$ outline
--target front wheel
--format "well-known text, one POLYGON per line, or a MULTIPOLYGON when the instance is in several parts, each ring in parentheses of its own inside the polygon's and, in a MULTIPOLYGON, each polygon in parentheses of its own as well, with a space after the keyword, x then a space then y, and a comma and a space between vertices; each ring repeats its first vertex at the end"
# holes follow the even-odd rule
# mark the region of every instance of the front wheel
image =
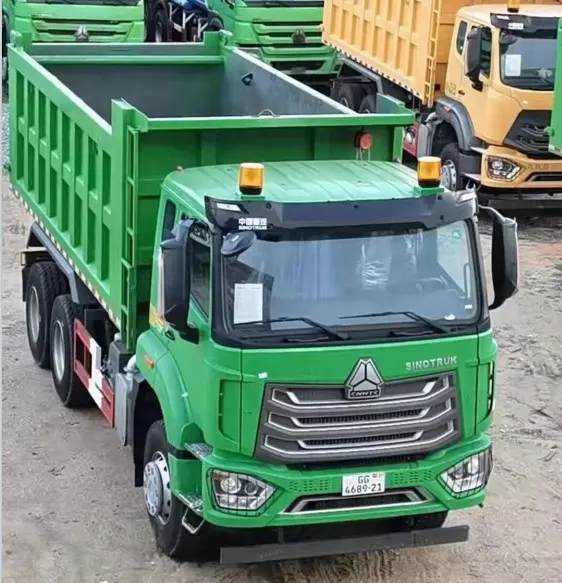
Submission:
POLYGON ((192 533, 187 530, 182 523, 187 507, 177 498, 172 494, 168 458, 171 449, 166 438, 164 422, 160 420, 153 423, 148 431, 145 444, 144 459, 143 484, 145 504, 158 549, 169 557, 179 560, 200 561, 211 558, 216 546, 212 544, 210 527, 206 523, 192 533))
POLYGON ((442 162, 441 185, 448 190, 453 191, 461 190, 464 186, 464 179, 460 172, 460 154, 458 146, 456 143, 452 143, 445 146, 442 151, 440 157, 442 162))

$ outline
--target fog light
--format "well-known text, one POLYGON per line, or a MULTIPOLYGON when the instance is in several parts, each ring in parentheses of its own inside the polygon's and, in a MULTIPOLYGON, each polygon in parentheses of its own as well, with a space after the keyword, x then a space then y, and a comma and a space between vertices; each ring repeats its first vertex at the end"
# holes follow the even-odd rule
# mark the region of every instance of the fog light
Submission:
POLYGON ((490 157, 487 162, 488 166, 488 175, 492 178, 502 180, 513 180, 521 170, 520 166, 509 160, 501 158, 490 157))
POLYGON ((473 494, 482 489, 487 485, 492 469, 492 454, 489 449, 469 457, 442 473, 440 477, 445 486, 456 496, 473 494))
POLYGON ((211 474, 212 486, 215 502, 220 508, 237 511, 255 511, 261 508, 271 497, 275 491, 272 486, 254 477, 246 475, 217 470, 213 470, 211 474))

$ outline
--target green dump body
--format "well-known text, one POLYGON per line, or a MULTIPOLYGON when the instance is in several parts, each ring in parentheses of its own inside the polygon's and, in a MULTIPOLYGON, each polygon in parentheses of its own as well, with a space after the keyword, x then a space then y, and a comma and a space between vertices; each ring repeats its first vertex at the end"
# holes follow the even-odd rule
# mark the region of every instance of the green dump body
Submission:
MULTIPOLYGON (((562 156, 562 76, 557 74, 555 82, 554 101, 551 119, 551 125, 549 129, 550 138, 549 151, 559 156, 562 156)), ((557 72, 562 65, 562 20, 559 24, 558 34, 557 55, 557 72)))
POLYGON ((139 334, 148 328, 151 272, 161 186, 166 176, 180 167, 189 168, 257 161, 261 162, 354 159, 359 155, 355 140, 360 131, 373 135, 370 160, 400 161, 403 128, 413 122, 413 115, 392 98, 380 97, 378 114, 358 115, 230 45, 228 34, 206 34, 204 44, 153 45, 149 44, 38 44, 23 48, 20 38, 10 48, 12 113, 10 117, 11 185, 109 314, 131 351, 139 334))

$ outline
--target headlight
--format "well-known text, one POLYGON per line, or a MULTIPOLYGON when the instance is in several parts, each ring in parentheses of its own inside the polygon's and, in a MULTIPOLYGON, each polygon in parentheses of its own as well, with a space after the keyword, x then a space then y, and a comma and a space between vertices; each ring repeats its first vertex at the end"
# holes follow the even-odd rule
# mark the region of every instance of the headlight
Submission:
POLYGON ((491 157, 487 159, 488 169, 488 175, 492 178, 502 180, 513 180, 521 170, 520 166, 511 161, 501 158, 491 157))
POLYGON ((272 486, 254 477, 246 475, 217 470, 213 470, 211 474, 212 487, 215 501, 220 508, 237 511, 255 511, 260 509, 271 497, 275 491, 272 486))
POLYGON ((471 495, 482 489, 487 485, 492 469, 492 451, 489 449, 478 454, 472 455, 441 474, 440 479, 452 494, 458 497, 471 495))

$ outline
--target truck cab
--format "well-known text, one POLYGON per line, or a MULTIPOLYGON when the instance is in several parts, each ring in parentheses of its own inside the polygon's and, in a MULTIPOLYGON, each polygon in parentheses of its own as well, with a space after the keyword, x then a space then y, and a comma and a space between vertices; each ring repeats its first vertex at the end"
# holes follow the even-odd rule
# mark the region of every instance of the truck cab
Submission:
POLYGON ((457 14, 449 56, 444 96, 438 101, 434 121, 434 150, 444 152, 444 181, 450 187, 457 187, 467 180, 480 185, 488 191, 500 190, 562 192, 562 161, 549 153, 546 129, 550 123, 556 67, 556 40, 559 20, 562 15, 562 6, 526 5, 518 9, 518 1, 507 6, 479 5, 463 8, 457 14))
POLYGON ((146 12, 148 39, 155 42, 200 42, 205 31, 225 30, 233 34, 235 44, 263 61, 288 74, 307 80, 327 79, 336 72, 337 62, 335 51, 322 43, 320 25, 322 20, 323 0, 148 0, 146 12))
POLYGON ((144 30, 144 15, 143 0, 50 0, 46 2, 39 0, 2 0, 2 61, 3 81, 7 74, 7 45, 10 41, 10 32, 17 31, 29 42, 39 43, 64 42, 143 42, 145 37, 144 30))

